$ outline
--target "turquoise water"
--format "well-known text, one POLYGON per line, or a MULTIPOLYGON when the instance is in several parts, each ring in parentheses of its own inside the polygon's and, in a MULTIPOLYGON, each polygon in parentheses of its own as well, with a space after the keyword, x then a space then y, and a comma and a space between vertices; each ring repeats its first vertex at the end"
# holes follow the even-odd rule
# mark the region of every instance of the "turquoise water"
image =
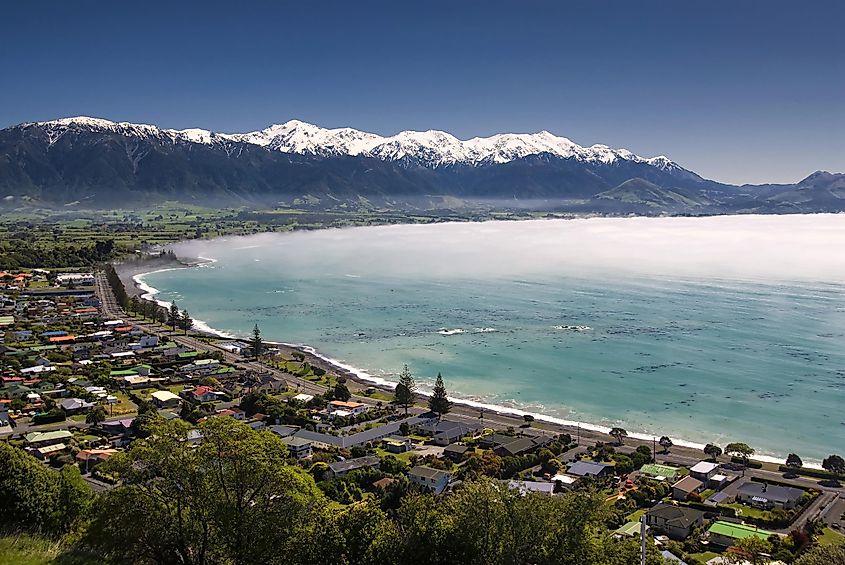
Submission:
MULTIPOLYGON (((768 268, 789 263, 789 258, 773 254, 774 265, 760 264, 753 269, 767 274, 755 280, 747 271, 735 279, 671 273, 673 265, 701 264, 703 260, 670 256, 657 267, 642 258, 666 249, 637 250, 618 271, 606 263, 588 264, 612 242, 579 231, 579 254, 550 252, 562 261, 537 269, 525 268, 519 258, 529 252, 519 234, 535 227, 466 225, 456 228, 444 226, 377 228, 218 240, 178 249, 217 260, 200 268, 174 270, 145 275, 144 282, 160 291, 156 299, 176 302, 214 329, 245 336, 257 322, 268 339, 311 345, 326 355, 390 380, 406 362, 425 389, 441 371, 451 395, 601 425, 622 425, 630 431, 670 436, 698 443, 744 441, 762 453, 781 456, 793 450, 809 461, 845 451, 845 288, 840 281, 772 281, 768 268)), ((544 224, 538 259, 546 259, 541 248, 572 239, 573 222, 559 229, 552 221, 544 224)), ((592 231, 603 234, 606 226, 592 223, 592 231)), ((837 238, 841 219, 834 219, 837 238)))

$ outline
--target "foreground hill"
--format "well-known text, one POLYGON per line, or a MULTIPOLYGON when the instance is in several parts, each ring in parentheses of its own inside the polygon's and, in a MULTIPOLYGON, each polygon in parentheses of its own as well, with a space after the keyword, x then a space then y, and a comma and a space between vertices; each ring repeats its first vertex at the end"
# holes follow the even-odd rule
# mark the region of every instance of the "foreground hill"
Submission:
POLYGON ((462 141, 444 132, 402 132, 389 138, 348 128, 326 129, 295 120, 252 133, 226 134, 197 129, 169 130, 151 126, 80 117, 17 125, 0 131, 0 192, 7 207, 28 203, 51 206, 110 207, 174 200, 212 205, 255 204, 259 205, 292 204, 329 208, 347 204, 396 208, 457 206, 477 204, 536 209, 563 209, 609 213, 690 213, 836 211, 845 209, 844 175, 817 172, 796 185, 734 186, 707 180, 663 156, 644 158, 625 150, 599 145, 585 147, 547 132, 532 134, 504 134, 462 141))

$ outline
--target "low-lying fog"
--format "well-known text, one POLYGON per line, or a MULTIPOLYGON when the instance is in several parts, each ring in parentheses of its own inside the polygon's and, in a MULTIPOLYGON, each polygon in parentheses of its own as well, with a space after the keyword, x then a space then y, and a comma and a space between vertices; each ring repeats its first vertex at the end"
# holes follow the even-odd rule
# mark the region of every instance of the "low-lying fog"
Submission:
POLYGON ((250 236, 186 242, 173 246, 179 256, 225 259, 227 263, 252 262, 253 268, 262 269, 261 261, 272 261, 276 270, 283 264, 295 275, 309 276, 327 272, 361 276, 444 278, 507 277, 554 275, 589 276, 595 274, 674 277, 799 281, 845 282, 845 214, 764 216, 726 216, 695 218, 601 218, 568 220, 502 221, 366 227, 250 236))

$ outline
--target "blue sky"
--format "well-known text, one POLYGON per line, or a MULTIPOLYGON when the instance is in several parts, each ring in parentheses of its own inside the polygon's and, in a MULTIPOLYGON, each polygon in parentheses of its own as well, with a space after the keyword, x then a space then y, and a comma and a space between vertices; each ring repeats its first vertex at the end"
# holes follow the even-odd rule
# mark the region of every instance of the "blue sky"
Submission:
POLYGON ((252 130, 296 118, 327 127, 350 126, 386 135, 404 129, 443 129, 463 138, 506 131, 531 132, 546 129, 584 145, 603 143, 649 156, 662 153, 705 176, 727 182, 793 182, 818 169, 845 171, 845 42, 841 32, 845 2, 714 1, 536 2, 529 1, 365 2, 93 2, 82 0, 74 2, 17 2, 5 4, 0 29, 0 126, 73 115, 86 115, 179 128, 198 127, 230 132, 252 130))

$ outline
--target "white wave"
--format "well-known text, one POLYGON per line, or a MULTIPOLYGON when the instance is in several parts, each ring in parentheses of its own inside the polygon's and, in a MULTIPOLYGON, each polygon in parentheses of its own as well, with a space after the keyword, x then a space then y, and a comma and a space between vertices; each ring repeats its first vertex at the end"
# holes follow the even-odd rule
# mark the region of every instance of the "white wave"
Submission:
POLYGON ((450 329, 445 328, 441 328, 437 333, 441 335, 447 336, 461 334, 466 333, 466 330, 460 328, 450 329))
POLYGON ((238 336, 221 330, 216 329, 208 325, 205 321, 201 320, 193 319, 193 328, 199 331, 228 339, 238 339, 238 336))
POLYGON ((483 327, 485 328, 476 328, 474 329, 474 333, 493 333, 499 331, 495 328, 483 327))

